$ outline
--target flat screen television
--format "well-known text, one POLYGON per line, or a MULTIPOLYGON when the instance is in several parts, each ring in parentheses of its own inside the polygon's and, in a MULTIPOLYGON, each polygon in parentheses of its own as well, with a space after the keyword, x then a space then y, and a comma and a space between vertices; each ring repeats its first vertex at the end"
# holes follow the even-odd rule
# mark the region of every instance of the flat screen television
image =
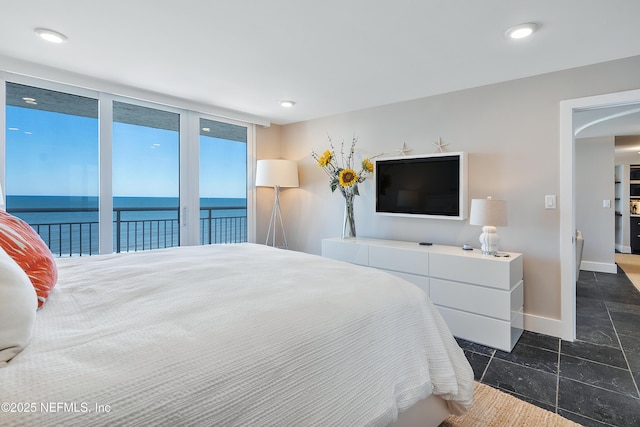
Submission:
POLYGON ((416 156, 408 156, 377 159, 374 166, 375 178, 376 213, 387 215, 429 217, 433 218, 462 220, 466 218, 467 204, 467 168, 466 153, 460 152, 453 152, 416 156))

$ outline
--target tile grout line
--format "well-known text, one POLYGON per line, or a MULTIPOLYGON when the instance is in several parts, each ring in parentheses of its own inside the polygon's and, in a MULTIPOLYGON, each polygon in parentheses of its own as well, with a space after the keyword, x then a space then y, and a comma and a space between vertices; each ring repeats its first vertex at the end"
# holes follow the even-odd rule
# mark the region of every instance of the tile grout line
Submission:
MULTIPOLYGON (((554 375, 555 373, 542 369, 535 367, 529 366, 525 364, 516 362, 511 360, 504 359, 497 357, 496 359, 502 362, 522 367, 533 370, 537 372, 543 373, 545 374, 554 375)), ((530 346, 528 347, 536 348, 553 353, 558 353, 555 351, 538 347, 534 347, 530 346)))
POLYGON ((486 365, 481 376, 480 377, 479 382, 482 383, 483 383, 484 378, 490 364, 494 357, 496 351, 494 348, 489 357, 489 360, 486 365))
MULTIPOLYGON (((594 418, 569 410, 563 408, 563 411, 576 415, 584 419, 590 420, 602 425, 606 426, 619 427, 604 421, 598 420, 594 418)), ((559 414, 557 414, 561 416, 563 415, 559 414)), ((563 417, 566 418, 568 417, 563 417)))
MULTIPOLYGON (((594 364, 604 366, 609 368, 622 370, 629 371, 628 367, 623 367, 612 365, 611 364, 579 356, 570 354, 565 354, 565 356, 577 359, 588 362, 594 364)), ((590 343, 586 341, 579 341, 597 346, 597 344, 590 343)), ((620 353, 624 356, 624 351, 620 350, 620 353)), ((603 346, 605 347, 613 349, 612 347, 603 346)), ((625 358, 625 363, 628 364, 625 358)))
MULTIPOLYGON (((597 385, 592 384, 582 381, 576 379, 568 378, 563 378, 567 381, 569 381, 577 383, 593 388, 601 390, 606 392, 613 393, 618 395, 627 397, 632 399, 639 400, 638 398, 622 392, 613 390, 597 385)), ((565 410, 567 409, 561 408, 565 410)))

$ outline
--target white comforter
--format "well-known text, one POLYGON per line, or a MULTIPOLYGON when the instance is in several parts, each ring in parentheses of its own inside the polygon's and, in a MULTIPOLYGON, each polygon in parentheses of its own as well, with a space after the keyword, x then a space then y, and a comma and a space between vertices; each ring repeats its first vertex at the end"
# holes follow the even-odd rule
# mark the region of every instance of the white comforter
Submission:
POLYGON ((436 309, 421 290, 409 283, 382 272, 301 253, 248 244, 216 246, 185 247, 128 254, 59 259, 59 282, 38 316, 31 344, 0 371, 0 425, 87 425, 328 426, 386 425, 396 419, 399 412, 432 393, 449 400, 451 412, 461 412, 471 404, 474 374, 436 309))

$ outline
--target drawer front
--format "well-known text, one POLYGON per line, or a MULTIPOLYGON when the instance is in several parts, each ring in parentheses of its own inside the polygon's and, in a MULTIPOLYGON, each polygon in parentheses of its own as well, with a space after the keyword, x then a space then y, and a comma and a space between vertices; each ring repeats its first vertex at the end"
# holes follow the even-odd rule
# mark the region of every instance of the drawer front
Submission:
MULTIPOLYGON (((510 321, 512 316, 512 308, 511 304, 513 292, 494 289, 454 282, 439 279, 431 278, 430 283, 430 296, 432 301, 437 305, 500 319, 506 321, 510 321)), ((522 303, 516 307, 521 307, 522 303)), ((523 289, 521 285, 519 289, 523 289)))
POLYGON ((322 256, 355 264, 367 266, 368 264, 368 244, 360 244, 355 241, 348 241, 325 239, 322 242, 322 256))
POLYGON ((429 265, 428 260, 430 255, 428 251, 406 249, 371 245, 369 248, 369 266, 389 270, 397 271, 420 275, 429 276, 429 265))
POLYGON ((522 279, 522 256, 518 256, 509 259, 505 258, 496 258, 488 256, 463 256, 435 253, 429 254, 429 271, 431 277, 444 278, 454 281, 470 283, 505 290, 509 290, 518 284, 522 279))
POLYGON ((394 271, 387 271, 387 272, 403 279, 416 285, 428 295, 430 295, 430 280, 428 277, 424 276, 410 274, 394 271))
POLYGON ((436 306, 443 317, 451 332, 454 336, 460 338, 488 346, 505 351, 510 352, 520 336, 521 331, 512 329, 510 322, 486 317, 470 313, 463 312, 444 307, 436 306))

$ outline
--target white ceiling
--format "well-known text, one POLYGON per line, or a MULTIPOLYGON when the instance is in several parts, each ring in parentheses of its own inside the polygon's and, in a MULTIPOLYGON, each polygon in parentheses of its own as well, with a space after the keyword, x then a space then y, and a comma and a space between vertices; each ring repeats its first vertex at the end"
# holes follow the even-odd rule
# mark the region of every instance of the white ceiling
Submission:
POLYGON ((112 0, 99 2, 82 0, 0 0, 0 56, 31 62, 99 79, 256 115, 280 125, 467 88, 631 56, 640 55, 640 0, 563 0, 405 0, 383 1, 349 0, 112 0), (531 39, 516 41, 504 37, 505 29, 530 20, 541 26, 531 39), (36 27, 50 28, 65 34, 69 40, 60 46, 45 43, 33 34, 36 27), (278 101, 290 98, 298 103, 291 109, 281 108, 278 101))

